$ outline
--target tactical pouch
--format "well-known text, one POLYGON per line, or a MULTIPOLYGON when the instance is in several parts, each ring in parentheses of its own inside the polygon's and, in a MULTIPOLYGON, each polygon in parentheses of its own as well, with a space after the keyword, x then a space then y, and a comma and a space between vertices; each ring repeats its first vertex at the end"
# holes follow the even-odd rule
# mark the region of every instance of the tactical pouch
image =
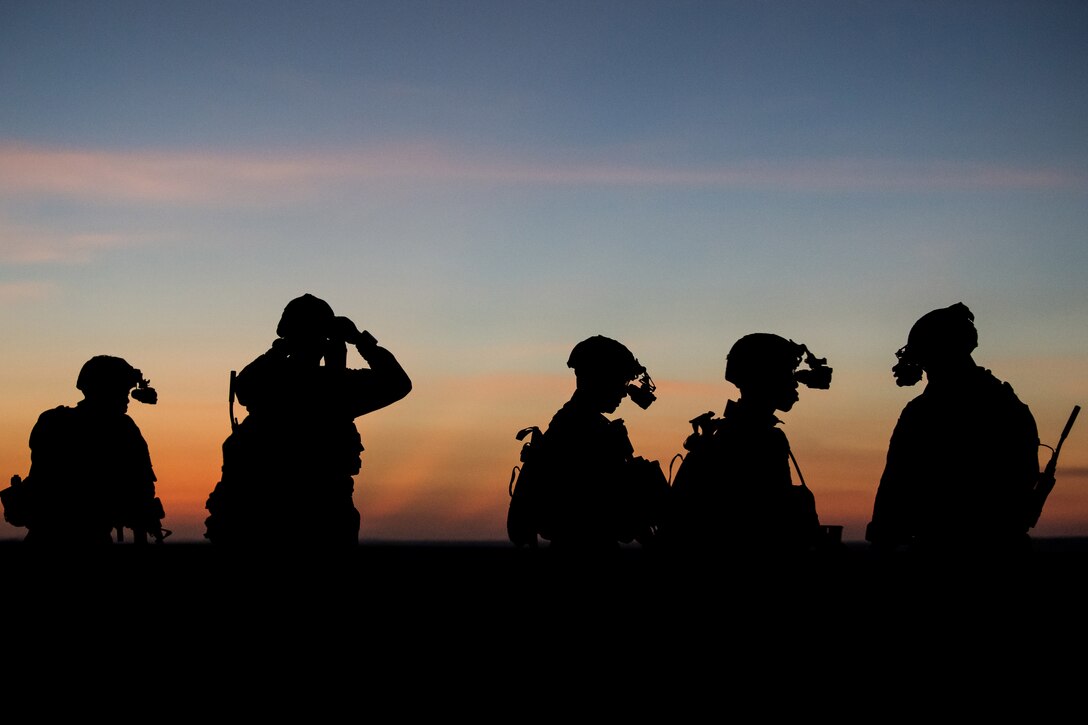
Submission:
POLYGON ((14 526, 21 527, 28 527, 32 517, 33 502, 32 498, 33 490, 29 479, 24 481, 20 476, 14 475, 11 479, 11 486, 0 491, 0 503, 3 507, 5 521, 14 526))

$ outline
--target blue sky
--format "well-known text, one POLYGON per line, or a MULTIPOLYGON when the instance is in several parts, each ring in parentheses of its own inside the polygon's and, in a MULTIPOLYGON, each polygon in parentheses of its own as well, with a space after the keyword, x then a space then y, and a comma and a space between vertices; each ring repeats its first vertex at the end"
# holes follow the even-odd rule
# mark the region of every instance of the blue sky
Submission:
MULTIPOLYGON (((158 409, 133 411, 149 439, 168 509, 198 538, 201 501, 215 481, 224 428, 226 375, 267 348, 284 303, 306 290, 323 297, 395 351, 417 383, 410 399, 359 421, 368 450, 360 485, 365 534, 392 538, 500 536, 506 477, 517 456, 516 429, 545 422, 570 393, 566 356, 575 342, 598 332, 627 342, 659 383, 659 402, 647 412, 621 407, 638 448, 664 462, 680 449, 688 419, 736 394, 721 378, 728 345, 745 333, 769 330, 805 343, 837 369, 833 388, 805 395, 786 425, 823 512, 859 536, 897 410, 918 390, 896 389, 888 371, 909 327, 923 312, 962 300, 975 311, 981 335, 977 360, 1014 385, 1036 414, 1044 441, 1052 443, 1073 404, 1086 396, 1088 217, 1088 6, 1077 2, 0 2, 0 335, 6 340, 1 384, 9 410, 0 429, 0 464, 26 472, 26 438, 38 411, 75 400, 74 372, 93 353, 123 354, 152 377, 163 399, 158 409), (426 468, 414 452, 423 447, 436 456, 426 468)), ((1063 532, 1088 533, 1087 455, 1076 428, 1062 455, 1070 471, 1055 495, 1063 532)))

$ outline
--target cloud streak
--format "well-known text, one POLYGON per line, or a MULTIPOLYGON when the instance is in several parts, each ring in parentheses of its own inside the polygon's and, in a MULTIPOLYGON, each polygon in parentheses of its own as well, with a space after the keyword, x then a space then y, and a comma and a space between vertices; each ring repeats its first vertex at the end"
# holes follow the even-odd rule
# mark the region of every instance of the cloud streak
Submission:
POLYGON ((307 198, 346 184, 410 181, 420 183, 456 183, 592 186, 683 187, 806 192, 827 191, 884 191, 1085 189, 1088 185, 1083 177, 1056 168, 1003 166, 942 161, 913 161, 841 158, 821 160, 753 161, 694 168, 610 161, 548 161, 460 154, 432 143, 406 144, 315 153, 253 152, 119 151, 44 147, 0 143, 0 192, 9 197, 55 197, 80 200, 188 205, 247 205, 307 198))
POLYGON ((55 285, 47 282, 23 281, 16 282, 0 282, 0 304, 7 304, 24 301, 33 301, 47 298, 51 296, 55 290, 55 285))
POLYGON ((137 238, 127 234, 90 232, 76 233, 53 232, 42 229, 31 229, 4 225, 0 225, 0 264, 19 265, 50 264, 82 264, 88 262, 95 254, 108 250, 135 246, 145 241, 144 237, 137 238))

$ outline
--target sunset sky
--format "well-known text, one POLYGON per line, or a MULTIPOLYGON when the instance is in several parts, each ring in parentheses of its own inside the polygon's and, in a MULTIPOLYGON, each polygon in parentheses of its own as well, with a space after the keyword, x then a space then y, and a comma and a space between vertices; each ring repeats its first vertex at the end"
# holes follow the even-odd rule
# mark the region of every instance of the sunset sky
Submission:
MULTIPOLYGON (((892 428, 903 405, 923 388, 897 388, 889 371, 913 321, 929 310, 962 301, 974 311, 981 341, 974 359, 1011 385, 1035 414, 1043 443, 1054 445, 1073 406, 1088 401, 1088 2, 818 2, 394 1, 220 2, 0 0, 0 476, 28 473, 28 434, 41 411, 81 399, 74 383, 81 364, 96 353, 122 356, 150 377, 160 404, 129 406, 149 444, 173 541, 202 541, 205 499, 218 479, 228 417, 228 375, 268 349, 284 304, 306 291, 326 300, 396 355, 416 385, 406 400, 356 420, 367 449, 355 487, 364 540, 504 540, 508 480, 519 455, 518 429, 545 425, 574 389, 566 358, 577 341, 599 333, 624 342, 653 375, 659 400, 645 412, 627 401, 620 408, 638 454, 670 465, 697 414, 722 408, 737 391, 722 378, 726 351, 744 333, 773 332, 805 344, 835 369, 831 390, 805 390, 783 424, 825 524, 844 524, 847 539, 862 539, 892 428)), ((1064 446, 1055 489, 1035 535, 1088 535, 1088 420, 1080 420, 1064 446)), ((270 534, 293 536, 289 524, 269 522, 270 534)), ((0 539, 26 533, 0 522, 0 539)), ((949 439, 948 455, 974 455, 949 439)))

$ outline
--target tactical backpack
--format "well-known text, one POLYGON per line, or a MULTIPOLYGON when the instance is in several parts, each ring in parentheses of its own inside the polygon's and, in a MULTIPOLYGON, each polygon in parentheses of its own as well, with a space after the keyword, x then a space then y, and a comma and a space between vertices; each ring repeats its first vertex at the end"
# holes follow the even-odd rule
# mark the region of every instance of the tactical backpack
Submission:
POLYGON ((520 456, 521 465, 513 467, 508 488, 510 501, 507 518, 507 531, 510 541, 517 547, 537 548, 539 544, 538 535, 542 524, 540 471, 541 461, 540 451, 543 434, 537 426, 531 426, 518 431, 515 438, 520 441, 525 440, 520 456))
MULTIPOLYGON (((788 489, 782 502, 781 523, 788 535, 802 542, 809 541, 817 546, 837 545, 841 543, 842 526, 830 526, 821 524, 817 511, 814 496, 807 484, 792 449, 787 446, 787 454, 799 481, 788 489)), ((685 456, 677 454, 682 463, 672 484, 673 496, 679 499, 692 484, 692 480, 704 481, 715 476, 712 459, 716 436, 726 420, 715 415, 713 411, 709 411, 689 421, 693 430, 682 445, 689 453, 685 456)), ((678 522, 670 522, 674 527, 678 522)))
MULTIPOLYGON (((521 465, 512 469, 509 485, 510 503, 507 518, 507 531, 510 541, 517 547, 538 548, 540 538, 551 540, 555 531, 556 522, 562 519, 555 507, 562 505, 552 495, 553 487, 548 484, 555 472, 554 465, 546 453, 547 437, 538 427, 532 426, 518 431, 516 439, 525 441, 520 454, 521 465)), ((669 484, 658 462, 636 457, 626 460, 622 480, 626 483, 613 501, 617 522, 615 534, 618 540, 627 543, 636 540, 647 546, 656 532, 669 491, 669 484)), ((622 428, 622 420, 612 424, 622 428)))
MULTIPOLYGON (((13 526, 31 528, 35 521, 35 514, 42 505, 37 489, 29 475, 25 480, 18 475, 13 475, 7 488, 0 490, 0 503, 3 507, 3 519, 13 526)), ((117 542, 124 542, 124 528, 132 529, 134 541, 144 541, 149 535, 155 543, 160 543, 173 532, 162 527, 161 523, 165 516, 164 508, 159 496, 134 505, 114 527, 117 542)))

